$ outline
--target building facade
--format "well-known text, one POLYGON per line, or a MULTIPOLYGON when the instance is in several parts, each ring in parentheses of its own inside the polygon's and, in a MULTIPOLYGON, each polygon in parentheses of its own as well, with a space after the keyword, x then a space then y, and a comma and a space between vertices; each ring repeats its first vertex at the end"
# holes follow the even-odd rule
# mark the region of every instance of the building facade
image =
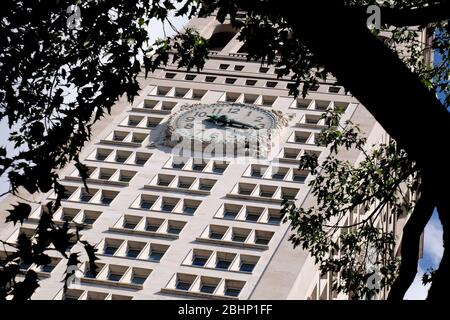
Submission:
MULTIPOLYGON (((298 159, 306 152, 314 152, 322 159, 330 151, 315 144, 315 138, 323 127, 320 117, 327 108, 340 107, 346 109, 342 121, 349 119, 358 124, 368 139, 368 145, 387 141, 388 137, 382 128, 360 103, 331 80, 312 89, 307 97, 295 99, 288 95, 288 78, 277 79, 274 68, 246 61, 245 50, 230 25, 221 25, 212 17, 191 20, 188 25, 197 29, 204 37, 211 38, 212 54, 201 73, 188 72, 171 64, 146 77, 140 76, 141 93, 131 105, 123 99, 112 109, 112 114, 95 125, 92 139, 83 149, 80 158, 90 169, 89 194, 85 189, 75 167, 69 166, 60 172, 67 192, 61 208, 54 216, 55 220, 88 225, 82 232, 82 239, 97 245, 100 271, 94 278, 89 272, 87 264, 83 265, 66 294, 62 291, 66 261, 56 254, 51 265, 37 270, 42 280, 33 298, 38 299, 276 299, 331 299, 342 298, 331 291, 331 277, 320 275, 311 258, 299 248, 294 249, 288 239, 290 234, 289 225, 281 221, 280 211, 282 198, 295 199, 297 204, 307 206, 314 201, 308 190, 309 173, 298 170, 298 159), (211 104, 216 102, 248 104, 266 110, 276 110, 290 119, 280 131, 274 157, 267 160, 247 158, 246 162, 233 159, 182 157, 174 153, 171 147, 159 144, 167 123, 183 106, 195 104, 211 104)), ((1 225, 0 238, 13 242, 20 232, 32 234, 41 213, 40 205, 35 205, 29 220, 19 226, 1 225)), ((361 160, 362 154, 348 151, 341 156, 354 163, 361 160)), ((386 221, 385 225, 388 230, 401 228, 403 221, 386 221)), ((1 204, 2 216, 13 200, 7 197, 1 204)), ((76 245, 70 250, 83 252, 82 246, 76 245)), ((36 202, 55 196, 50 193, 36 202)), ((23 270, 36 267, 22 265, 23 270)), ((357 213, 351 220, 359 219, 357 213)))

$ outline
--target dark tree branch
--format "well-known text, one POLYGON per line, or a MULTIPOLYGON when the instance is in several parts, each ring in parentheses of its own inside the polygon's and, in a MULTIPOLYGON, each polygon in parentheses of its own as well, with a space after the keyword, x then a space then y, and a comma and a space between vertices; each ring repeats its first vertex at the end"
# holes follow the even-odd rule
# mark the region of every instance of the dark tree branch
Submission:
POLYGON ((308 47, 316 57, 337 79, 349 91, 363 104, 397 143, 417 162, 419 169, 426 169, 435 182, 441 181, 443 170, 447 170, 446 158, 431 156, 438 150, 450 147, 450 138, 448 131, 450 124, 450 114, 431 91, 424 86, 418 76, 411 71, 393 52, 373 35, 361 21, 361 17, 351 15, 341 1, 332 1, 319 0, 308 2, 303 6, 301 20, 295 10, 290 10, 290 6, 281 4, 276 7, 292 27, 295 33, 308 47), (320 25, 315 22, 318 11, 322 17, 320 25))
MULTIPOLYGON (((432 23, 450 19, 450 1, 442 1, 442 2, 431 4, 425 7, 415 8, 404 8, 400 9, 396 8, 380 7, 381 13, 381 23, 397 27, 418 26, 423 26, 432 23)), ((351 8, 356 14, 368 16, 366 12, 367 8, 366 6, 363 7, 351 8)))
POLYGON ((404 296, 414 279, 417 272, 420 244, 420 238, 427 223, 431 217, 435 204, 432 192, 424 188, 425 184, 422 182, 420 193, 414 209, 403 230, 403 235, 401 245, 401 262, 398 276, 392 286, 389 293, 388 300, 403 300, 404 296))

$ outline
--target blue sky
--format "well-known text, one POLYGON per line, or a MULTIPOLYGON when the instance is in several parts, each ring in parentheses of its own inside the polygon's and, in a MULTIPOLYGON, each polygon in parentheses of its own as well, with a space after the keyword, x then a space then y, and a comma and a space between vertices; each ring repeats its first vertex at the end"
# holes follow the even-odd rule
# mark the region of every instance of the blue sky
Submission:
MULTIPOLYGON (((421 278, 424 272, 430 267, 437 268, 443 253, 442 236, 442 227, 436 212, 435 212, 425 229, 424 254, 423 259, 419 260, 418 273, 414 282, 408 291, 406 297, 408 299, 425 299, 427 294, 428 287, 423 286, 421 283, 421 278)), ((8 147, 8 154, 13 151, 13 149, 7 140, 9 135, 9 130, 6 121, 0 121, 0 145, 8 147)), ((159 37, 163 37, 164 34, 162 24, 158 21, 154 20, 151 21, 149 26, 151 38, 152 41, 159 37)), ((176 28, 181 29, 187 20, 185 17, 174 17, 170 17, 172 23, 176 28)), ((0 177, 0 194, 8 190, 8 180, 4 177, 0 177)), ((166 34, 169 36, 174 33, 172 29, 166 23, 165 28, 166 34)), ((440 60, 440 57, 436 55, 435 60, 437 64, 440 60)))

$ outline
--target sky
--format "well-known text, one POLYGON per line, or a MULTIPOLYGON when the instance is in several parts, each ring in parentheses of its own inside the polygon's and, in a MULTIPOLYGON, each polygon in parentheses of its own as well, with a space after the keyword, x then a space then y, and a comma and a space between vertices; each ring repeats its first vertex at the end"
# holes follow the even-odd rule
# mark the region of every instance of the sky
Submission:
MULTIPOLYGON (((424 253, 423 258, 419 261, 418 272, 414 281, 407 293, 405 297, 407 299, 421 300, 426 298, 427 293, 429 286, 426 287, 421 284, 421 280, 423 273, 427 271, 428 267, 437 268, 441 259, 443 251, 442 234, 442 227, 436 211, 425 228, 424 243, 424 253)), ((160 22, 156 20, 152 20, 149 25, 150 37, 150 43, 152 43, 155 39, 164 37, 164 29, 165 29, 167 37, 174 34, 174 32, 170 26, 166 23, 164 28, 160 22)), ((8 144, 9 129, 5 120, 0 121, 0 146, 6 146, 8 150, 8 154, 14 150, 9 142, 8 144)), ((179 31, 187 21, 186 17, 179 17, 169 16, 170 20, 179 31)), ((8 180, 4 177, 0 177, 0 194, 8 190, 8 180)), ((440 57, 436 56, 435 59, 436 63, 440 62, 440 57)))

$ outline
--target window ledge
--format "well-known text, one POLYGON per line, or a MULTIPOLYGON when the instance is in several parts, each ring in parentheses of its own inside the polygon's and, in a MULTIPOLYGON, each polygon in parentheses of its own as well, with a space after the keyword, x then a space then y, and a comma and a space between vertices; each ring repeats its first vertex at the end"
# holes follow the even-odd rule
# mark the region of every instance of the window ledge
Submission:
POLYGON ((239 300, 239 298, 238 297, 234 297, 218 295, 210 294, 199 292, 188 291, 169 288, 161 288, 161 292, 166 293, 180 295, 185 296, 189 296, 199 298, 211 299, 218 300, 239 300))
POLYGON ((234 198, 238 199, 251 200, 259 201, 268 202, 274 203, 281 204, 283 200, 282 199, 278 199, 263 197, 247 195, 242 195, 238 194, 228 193, 226 196, 229 198, 234 198))
POLYGON ((142 143, 130 142, 119 141, 107 140, 102 139, 100 142, 102 144, 113 145, 120 146, 137 147, 135 148, 141 147, 142 143))
POLYGON ((141 290, 143 289, 143 285, 134 284, 130 283, 118 282, 107 280, 91 278, 82 277, 80 280, 83 282, 96 284, 108 286, 112 286, 125 288, 137 290, 141 290))
POLYGON ((268 250, 269 246, 268 245, 264 245, 247 243, 237 242, 224 240, 220 240, 205 238, 197 237, 196 240, 197 241, 205 243, 217 244, 218 245, 228 246, 242 248, 254 249, 263 250, 268 250))
MULTIPOLYGON (((128 182, 118 181, 113 181, 98 179, 87 178, 86 181, 87 182, 95 184, 106 185, 120 186, 123 187, 129 186, 129 184, 128 182)), ((65 180, 73 181, 82 182, 82 178, 80 177, 69 176, 65 176, 64 179, 65 180)))
POLYGON ((175 240, 179 238, 179 235, 169 234, 165 233, 161 233, 149 231, 141 230, 134 230, 122 228, 109 227, 108 231, 122 233, 127 233, 137 235, 141 235, 145 236, 163 238, 168 239, 175 240))
POLYGON ((152 114, 160 114, 167 115, 171 113, 171 111, 165 110, 160 110, 147 108, 143 108, 133 107, 131 110, 131 111, 136 112, 152 114))
POLYGON ((163 190, 175 192, 190 194, 197 195, 209 195, 212 193, 209 191, 200 190, 192 189, 188 189, 173 187, 162 186, 156 185, 144 185, 144 189, 150 189, 163 190))

